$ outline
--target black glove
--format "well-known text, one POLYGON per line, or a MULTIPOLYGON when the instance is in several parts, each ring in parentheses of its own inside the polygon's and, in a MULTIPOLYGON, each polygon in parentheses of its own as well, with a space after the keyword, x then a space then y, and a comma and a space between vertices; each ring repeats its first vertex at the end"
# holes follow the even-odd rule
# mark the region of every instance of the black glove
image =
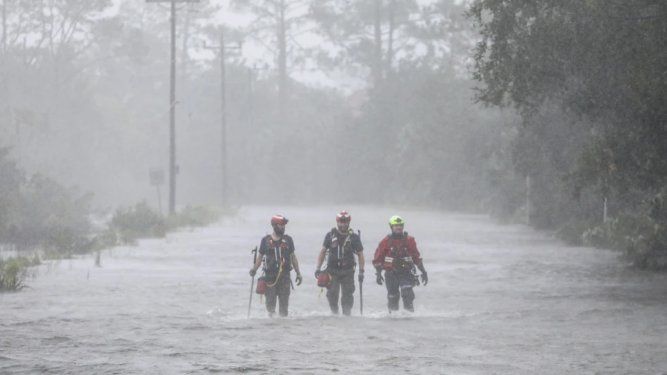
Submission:
POLYGON ((302 281, 302 276, 299 274, 297 274, 296 279, 296 284, 297 286, 301 285, 302 281))
POLYGON ((381 271, 377 271, 376 274, 376 282, 378 285, 382 285, 384 281, 384 279, 381 273, 381 271))
POLYGON ((426 272, 422 272, 421 277, 423 285, 426 286, 428 283, 428 274, 426 272))
POLYGON ((249 272, 250 276, 253 277, 256 275, 256 269, 252 268, 251 268, 249 272))
POLYGON ((358 275, 358 281, 359 283, 363 283, 364 277, 364 270, 359 270, 358 275))
POLYGON ((316 269, 314 276, 315 275, 316 280, 322 272, 323 271, 317 270, 316 269))

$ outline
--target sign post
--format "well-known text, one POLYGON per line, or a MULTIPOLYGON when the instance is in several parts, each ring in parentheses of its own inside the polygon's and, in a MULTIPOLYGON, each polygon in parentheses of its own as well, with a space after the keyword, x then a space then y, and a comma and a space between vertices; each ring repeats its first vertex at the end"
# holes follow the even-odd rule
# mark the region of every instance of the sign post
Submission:
POLYGON ((164 184, 165 177, 164 174, 164 170, 160 168, 151 168, 149 172, 149 177, 151 185, 156 187, 157 191, 158 208, 160 215, 162 215, 161 194, 160 186, 164 184))

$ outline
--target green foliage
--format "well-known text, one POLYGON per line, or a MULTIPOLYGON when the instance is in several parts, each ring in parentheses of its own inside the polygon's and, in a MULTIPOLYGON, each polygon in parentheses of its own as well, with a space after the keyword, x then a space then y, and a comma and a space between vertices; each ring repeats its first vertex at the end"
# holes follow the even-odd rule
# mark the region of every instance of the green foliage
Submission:
POLYGON ((220 213, 210 208, 199 206, 190 206, 188 205, 182 210, 166 218, 166 225, 170 230, 182 227, 201 227, 209 225, 217 221, 220 217, 220 213))
POLYGON ((629 259, 636 265, 643 268, 660 269, 667 269, 667 188, 662 190, 651 199, 644 202, 639 213, 633 214, 624 214, 614 218, 603 224, 587 230, 583 236, 585 243, 592 246, 611 248, 623 251, 629 259))
POLYGON ((7 156, 6 150, 0 152, 0 242, 12 244, 19 250, 39 248, 49 251, 64 253, 79 253, 86 252, 90 245, 87 239, 90 229, 89 215, 91 195, 78 193, 75 189, 68 189, 48 178, 37 174, 26 180, 23 174, 7 156))
POLYGON ((9 221, 10 228, 6 238, 9 242, 17 245, 19 249, 26 249, 38 247, 59 252, 69 252, 78 253, 87 251, 88 245, 86 238, 90 230, 90 223, 88 218, 91 195, 80 195, 74 190, 64 188, 52 180, 42 176, 35 175, 26 182, 22 188, 15 214, 9 221))
POLYGON ((478 90, 478 99, 488 104, 515 106, 522 114, 523 124, 518 127, 517 141, 512 145, 514 167, 523 176, 534 177, 533 201, 535 206, 531 217, 538 226, 558 228, 563 236, 576 242, 583 232, 588 243, 623 249, 637 256, 635 264, 652 267, 659 263, 662 240, 661 220, 648 219, 643 203, 649 200, 667 183, 667 139, 665 94, 667 90, 667 31, 664 20, 667 2, 655 0, 626 1, 618 0, 568 1, 476 0, 471 7, 468 14, 477 24, 482 35, 475 54, 475 78, 484 84, 478 90), (599 227, 603 199, 608 199, 612 220, 599 227))
POLYGON ((20 200, 20 194, 21 186, 26 182, 22 172, 19 170, 14 161, 8 158, 9 149, 4 148, 0 148, 0 242, 8 237, 12 221, 18 209, 18 203, 20 200))
POLYGON ((98 251, 118 245, 119 241, 118 234, 110 225, 109 227, 94 236, 92 240, 93 244, 91 247, 93 250, 98 251))
POLYGON ((117 209, 111 220, 110 227, 117 231, 119 238, 122 243, 135 243, 137 239, 151 237, 164 237, 166 234, 166 224, 164 219, 159 214, 152 210, 144 200, 143 202, 137 203, 134 207, 122 208, 117 209))
POLYGON ((583 219, 575 218, 559 224, 556 232, 556 236, 570 245, 574 245, 578 246, 583 245, 590 245, 588 242, 588 236, 587 234, 591 227, 595 225, 595 222, 583 219))
POLYGON ((41 260, 38 254, 36 253, 31 257, 27 257, 21 256, 4 259, 0 259, 0 292, 9 291, 18 291, 26 287, 25 282, 28 275, 28 271, 30 267, 33 267, 41 264, 41 260))
POLYGON ((39 264, 39 258, 35 257, 32 259, 25 257, 14 257, 16 258, 0 259, 0 292, 7 291, 19 291, 25 287, 25 280, 27 276, 28 267, 34 266, 39 264))
POLYGON ((130 244, 136 243, 137 238, 160 238, 165 236, 167 232, 184 227, 199 227, 209 225, 217 221, 220 215, 216 210, 199 206, 187 206, 183 210, 165 218, 153 210, 144 200, 130 208, 119 208, 115 213, 111 221, 109 230, 101 233, 94 238, 97 249, 115 245, 117 241, 121 243, 130 244))

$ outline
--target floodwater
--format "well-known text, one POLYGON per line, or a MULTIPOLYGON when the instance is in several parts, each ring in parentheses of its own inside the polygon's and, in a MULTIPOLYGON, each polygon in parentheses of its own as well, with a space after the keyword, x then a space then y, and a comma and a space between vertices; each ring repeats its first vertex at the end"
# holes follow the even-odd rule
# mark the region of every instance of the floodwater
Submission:
POLYGON ((586 248, 567 247, 547 236, 522 226, 498 226, 485 217, 414 210, 391 211, 384 208, 357 207, 250 207, 212 227, 170 234, 166 239, 141 241, 137 247, 117 247, 102 253, 102 267, 94 267, 94 256, 43 264, 23 292, 0 294, 0 373, 108 374, 255 373, 520 374, 667 373, 667 275, 629 269, 613 252, 586 248), (325 296, 315 284, 314 265, 325 233, 334 225, 335 213, 344 208, 352 213, 352 228, 361 230, 369 272, 364 287, 364 316, 359 316, 357 292, 352 317, 330 316, 325 296), (251 250, 270 229, 268 222, 273 213, 282 213, 291 220, 286 229, 294 238, 305 281, 291 293, 289 318, 268 318, 257 295, 253 295, 250 320, 246 317, 250 292, 251 250), (374 248, 388 230, 386 220, 397 212, 407 220, 406 230, 416 237, 430 277, 429 286, 416 288, 415 313, 387 314, 385 289, 375 284, 369 264, 374 248))

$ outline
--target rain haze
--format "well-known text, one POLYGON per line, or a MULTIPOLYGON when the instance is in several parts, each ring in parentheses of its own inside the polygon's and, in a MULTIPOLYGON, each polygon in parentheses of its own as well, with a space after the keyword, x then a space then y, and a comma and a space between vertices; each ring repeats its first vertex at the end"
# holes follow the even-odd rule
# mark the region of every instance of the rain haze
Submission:
POLYGON ((0 0, 0 374, 108 374, 290 373, 457 374, 667 373, 664 345, 667 334, 667 3, 661 0, 599 0, 580 2, 489 0, 0 0))

